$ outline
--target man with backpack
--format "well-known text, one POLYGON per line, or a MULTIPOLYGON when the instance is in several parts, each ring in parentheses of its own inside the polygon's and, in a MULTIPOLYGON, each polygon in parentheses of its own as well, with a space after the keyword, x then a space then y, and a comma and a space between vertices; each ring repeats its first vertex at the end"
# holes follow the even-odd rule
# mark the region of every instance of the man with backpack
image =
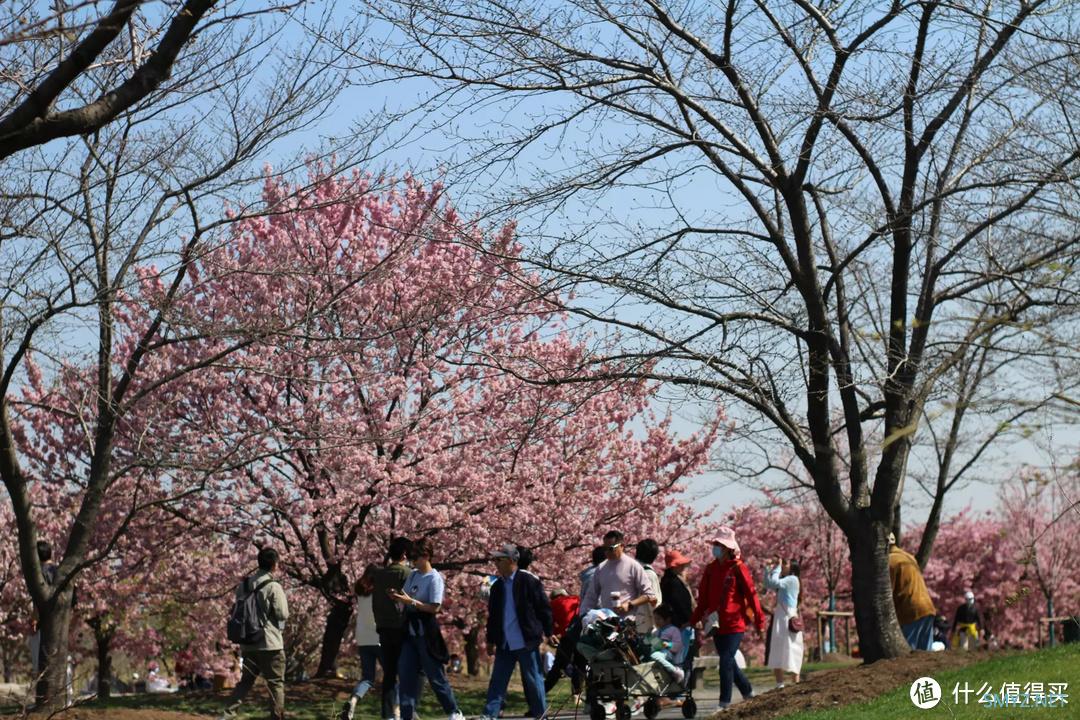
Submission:
POLYGON ((289 614, 287 601, 283 588, 273 575, 279 560, 278 554, 273 548, 263 547, 258 552, 258 571, 248 577, 237 587, 235 604, 229 618, 227 630, 229 639, 240 646, 242 662, 242 678, 231 695, 229 705, 221 720, 227 720, 236 717, 238 709, 260 675, 266 680, 272 704, 272 719, 284 720, 284 692, 286 663, 283 639, 283 630, 289 614))

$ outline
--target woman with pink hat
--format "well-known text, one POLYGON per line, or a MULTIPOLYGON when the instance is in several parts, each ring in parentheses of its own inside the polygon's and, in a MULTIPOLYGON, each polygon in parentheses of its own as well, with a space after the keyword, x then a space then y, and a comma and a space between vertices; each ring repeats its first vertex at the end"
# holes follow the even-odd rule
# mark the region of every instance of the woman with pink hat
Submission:
POLYGON ((721 685, 719 709, 730 706, 733 684, 737 686, 744 699, 753 697, 753 688, 743 672, 737 667, 735 656, 749 620, 753 622, 759 634, 763 632, 765 616, 748 567, 743 563, 734 530, 728 527, 721 527, 712 543, 713 561, 707 565, 699 586, 697 605, 691 617, 691 623, 699 624, 704 617, 716 612, 717 618, 714 640, 720 660, 719 670, 721 685))

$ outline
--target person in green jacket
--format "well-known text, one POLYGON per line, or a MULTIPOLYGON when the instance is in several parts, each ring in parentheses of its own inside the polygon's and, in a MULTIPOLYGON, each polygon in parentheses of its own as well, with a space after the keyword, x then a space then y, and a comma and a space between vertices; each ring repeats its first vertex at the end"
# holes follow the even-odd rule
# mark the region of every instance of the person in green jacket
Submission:
POLYGON ((240 706, 259 676, 263 677, 268 687, 272 705, 272 719, 285 720, 284 695, 286 662, 284 649, 283 632, 289 613, 287 599, 282 587, 273 574, 277 567, 279 559, 277 551, 269 547, 263 547, 257 552, 258 570, 237 587, 235 596, 239 599, 253 588, 258 593, 257 602, 263 633, 262 641, 253 645, 241 645, 242 675, 230 698, 230 703, 222 718, 228 720, 236 717, 240 706))

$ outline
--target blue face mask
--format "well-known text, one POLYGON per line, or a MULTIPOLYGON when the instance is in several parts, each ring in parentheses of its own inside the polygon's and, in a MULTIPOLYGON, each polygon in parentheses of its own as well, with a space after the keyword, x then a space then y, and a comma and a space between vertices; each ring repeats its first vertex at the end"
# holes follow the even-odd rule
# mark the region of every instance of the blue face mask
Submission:
POLYGON ((725 548, 722 546, 712 546, 712 554, 714 558, 719 559, 723 559, 725 555, 725 548))

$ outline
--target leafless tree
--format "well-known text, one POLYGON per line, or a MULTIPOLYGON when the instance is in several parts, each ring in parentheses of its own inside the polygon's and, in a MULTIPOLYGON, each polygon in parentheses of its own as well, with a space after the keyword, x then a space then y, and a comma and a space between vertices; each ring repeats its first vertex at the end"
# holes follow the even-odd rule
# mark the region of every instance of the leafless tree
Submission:
POLYGON ((945 394, 941 384, 978 348, 991 343, 995 363, 1035 347, 1046 321, 1075 322, 1079 139, 1075 130, 1078 46, 1076 4, 1042 0, 982 0, 976 3, 848 0, 567 0, 549 3, 475 0, 386 1, 365 4, 396 44, 356 53, 353 66, 373 83, 410 80, 427 91, 413 119, 423 133, 484 125, 444 160, 451 181, 469 181, 474 189, 496 186, 491 206, 520 217, 523 235, 536 241, 535 264, 548 272, 574 312, 617 329, 631 373, 725 398, 770 459, 791 455, 805 469, 824 508, 846 535, 854 574, 853 596, 861 651, 868 662, 908 652, 892 606, 886 538, 896 519, 910 450, 929 406, 945 394))
MULTIPOLYGON (((162 37, 147 59, 135 38, 157 38, 142 25, 125 25, 123 33, 103 18, 75 46, 50 34, 13 40, 0 51, 15 49, 27 64, 18 91, 8 98, 2 143, 0 211, 0 471, 15 520, 22 575, 39 618, 45 668, 38 686, 38 702, 50 708, 62 703, 73 586, 103 556, 142 506, 137 492, 112 536, 95 545, 102 508, 126 487, 116 481, 133 469, 115 460, 117 435, 141 400, 169 382, 221 360, 265 330, 216 329, 173 313, 173 301, 185 291, 189 270, 202 253, 227 236, 230 222, 267 210, 258 198, 268 154, 324 114, 341 86, 341 77, 327 68, 335 59, 327 44, 298 27, 330 35, 330 15, 311 19, 286 14, 242 16, 228 3, 153 4, 118 2, 113 11, 131 23, 160 15, 162 37), (88 363, 96 377, 88 424, 84 475, 68 479, 75 508, 70 525, 34 503, 36 482, 25 453, 35 437, 14 432, 31 359, 48 379, 65 365, 88 363), (148 322, 133 343, 121 342, 121 296, 137 297, 138 269, 152 263, 161 274, 162 294, 146 311, 148 322), (214 331, 215 342, 180 366, 155 370, 154 354, 181 343, 199 343, 214 331), (34 548, 45 527, 59 548, 56 578, 48 583, 34 548), (74 104, 89 102, 75 124, 53 123, 52 102, 61 97, 74 104), (140 89, 102 114, 90 107, 131 81, 140 89), (149 84, 136 78, 171 46, 166 75, 149 84), (175 27, 198 21, 214 5, 221 11, 174 43, 175 27), (97 34, 112 32, 112 39, 89 56, 80 49, 97 34), (63 62, 49 71, 47 65, 68 54, 83 63, 79 72, 70 75, 63 62), (64 74, 63 88, 45 93, 56 73, 64 74), (18 124, 28 106, 33 119, 18 124)), ((278 172, 289 173, 304 161, 280 162, 278 172)), ((356 159, 341 151, 337 160, 344 165, 356 159)), ((171 451, 198 459, 190 447, 171 451)), ((80 12, 96 11, 98 4, 85 4, 80 12)))
POLYGON ((183 54, 202 55, 200 44, 221 41, 223 27, 248 24, 267 12, 286 12, 302 3, 276 0, 258 8, 233 0, 168 0, 162 3, 145 0, 114 0, 111 4, 94 0, 59 1, 48 3, 23 0, 0 7, 0 85, 3 89, 0 108, 0 160, 26 148, 95 131, 157 92, 181 88, 187 74, 172 75, 183 54), (105 75, 97 71, 107 64, 123 70, 105 75))
MULTIPOLYGON (((1008 323, 986 333, 980 341, 962 350, 954 364, 926 399, 907 478, 922 490, 931 503, 916 555, 922 568, 929 562, 944 513, 947 496, 974 481, 990 486, 1006 481, 1019 463, 1010 457, 1021 443, 1055 429, 1076 424, 1067 409, 1080 378, 1075 369, 1076 324, 1071 307, 1063 306, 1045 315, 1039 324, 1020 328, 1008 323), (1011 341, 1022 336, 1026 343, 1018 345, 1011 341)), ((894 526, 900 532, 899 507, 894 526)), ((1062 449, 1051 448, 1051 455, 1062 449)))

